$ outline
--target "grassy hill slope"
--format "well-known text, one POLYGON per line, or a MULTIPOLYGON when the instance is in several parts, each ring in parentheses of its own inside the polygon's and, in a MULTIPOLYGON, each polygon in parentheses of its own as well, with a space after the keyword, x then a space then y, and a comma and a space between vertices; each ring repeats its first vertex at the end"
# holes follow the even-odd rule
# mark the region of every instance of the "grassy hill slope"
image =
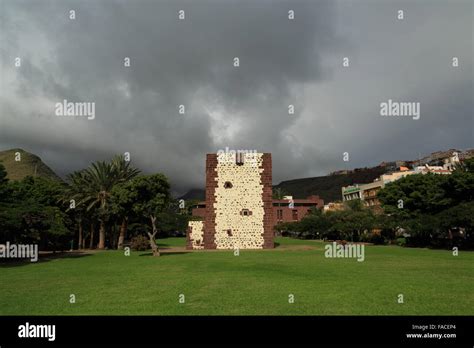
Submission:
POLYGON ((20 180, 29 175, 48 178, 54 180, 61 181, 61 178, 50 168, 37 156, 22 149, 17 148, 4 151, 0 151, 0 163, 2 163, 8 173, 7 177, 11 180, 20 180), (21 161, 15 161, 15 155, 18 151, 21 156, 21 161))

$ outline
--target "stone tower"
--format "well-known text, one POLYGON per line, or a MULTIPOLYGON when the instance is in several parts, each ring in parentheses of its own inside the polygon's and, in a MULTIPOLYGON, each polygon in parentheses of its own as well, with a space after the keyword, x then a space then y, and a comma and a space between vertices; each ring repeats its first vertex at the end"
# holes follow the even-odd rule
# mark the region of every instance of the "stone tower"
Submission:
POLYGON ((272 171, 271 154, 267 153, 241 152, 234 153, 233 151, 207 155, 206 164, 206 213, 203 221, 190 221, 187 236, 187 249, 250 249, 273 248, 272 210, 272 171))

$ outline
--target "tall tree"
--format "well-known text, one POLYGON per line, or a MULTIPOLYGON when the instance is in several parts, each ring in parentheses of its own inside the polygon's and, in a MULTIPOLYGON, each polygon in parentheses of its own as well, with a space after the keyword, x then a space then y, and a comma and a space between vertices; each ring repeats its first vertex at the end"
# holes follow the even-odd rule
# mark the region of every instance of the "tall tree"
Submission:
POLYGON ((131 214, 134 202, 135 195, 133 191, 130 190, 131 186, 124 183, 115 186, 112 191, 111 204, 111 209, 114 215, 116 215, 121 222, 120 225, 119 236, 117 245, 117 249, 123 249, 124 239, 125 241, 128 225, 129 215, 131 214))
POLYGON ((5 168, 1 162, 0 163, 0 185, 2 185, 8 182, 7 176, 7 172, 6 172, 5 168))
POLYGON ((409 176, 388 184, 377 194, 385 211, 396 221, 397 226, 407 230, 410 236, 406 244, 415 246, 440 245, 445 240, 450 238, 451 230, 460 230, 465 229, 468 235, 472 224, 469 217, 474 197, 474 159, 469 159, 457 167, 451 175, 421 174, 409 176))
POLYGON ((88 211, 94 209, 97 213, 99 221, 99 249, 104 249, 105 245, 106 223, 110 216, 110 206, 111 192, 116 185, 126 182, 140 174, 138 169, 131 167, 130 162, 125 160, 125 156, 115 156, 111 162, 99 161, 94 163, 88 168, 84 170, 84 178, 88 183, 80 204, 85 204, 88 211))
POLYGON ((4 166, 3 166, 1 162, 0 163, 0 202, 1 202, 7 199, 8 183, 7 174, 7 173, 4 166))
POLYGON ((272 198, 275 199, 281 200, 286 196, 289 194, 283 189, 278 187, 279 188, 275 188, 274 186, 272 194, 272 198))
POLYGON ((122 190, 126 192, 128 197, 133 203, 133 213, 150 221, 152 232, 147 232, 149 239, 151 248, 154 256, 160 256, 160 252, 156 243, 156 239, 158 231, 157 224, 157 217, 168 207, 170 200, 170 186, 166 177, 162 174, 153 174, 155 175, 139 176, 128 182, 123 185, 122 190))
POLYGON ((78 227, 78 249, 84 248, 84 223, 86 215, 86 210, 84 205, 79 204, 85 197, 89 182, 87 180, 84 171, 76 171, 67 176, 68 185, 67 185, 61 198, 61 202, 67 206, 66 212, 72 213, 71 214, 78 227))

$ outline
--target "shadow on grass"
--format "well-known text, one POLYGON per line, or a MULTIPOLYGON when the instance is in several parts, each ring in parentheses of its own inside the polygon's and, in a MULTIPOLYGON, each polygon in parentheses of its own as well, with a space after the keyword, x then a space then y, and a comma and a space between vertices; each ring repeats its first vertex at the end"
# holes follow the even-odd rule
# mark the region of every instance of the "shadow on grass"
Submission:
POLYGON ((85 257, 92 256, 92 254, 83 252, 59 252, 55 253, 51 253, 39 255, 37 262, 31 262, 30 259, 6 259, 0 260, 0 268, 9 268, 23 266, 40 263, 47 262, 57 259, 73 259, 85 257))
POLYGON ((280 243, 276 242, 274 242, 274 247, 276 248, 280 246, 280 243))
POLYGON ((159 243, 157 244, 159 248, 174 248, 185 247, 185 244, 180 245, 172 244, 163 243, 159 243))
MULTIPOLYGON (((182 254, 186 254, 191 253, 188 251, 182 251, 166 252, 162 252, 161 250, 159 258, 160 257, 174 255, 182 254)), ((146 252, 148 253, 140 254, 139 256, 153 257, 153 253, 151 252, 146 252)))

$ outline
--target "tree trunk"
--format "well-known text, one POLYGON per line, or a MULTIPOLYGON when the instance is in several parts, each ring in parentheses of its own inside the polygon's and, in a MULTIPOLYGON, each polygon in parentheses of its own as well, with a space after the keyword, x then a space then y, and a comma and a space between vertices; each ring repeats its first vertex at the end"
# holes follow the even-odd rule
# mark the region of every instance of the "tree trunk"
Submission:
POLYGON ((82 239, 82 244, 81 247, 80 245, 81 249, 85 249, 86 241, 87 234, 84 234, 83 238, 82 239))
POLYGON ((116 249, 123 249, 124 240, 125 240, 128 222, 128 218, 126 217, 125 216, 122 220, 122 222, 120 228, 120 232, 118 240, 118 248, 116 249))
POLYGON ((105 223, 102 219, 100 222, 99 233, 99 240, 98 249, 102 250, 105 249, 105 223))
POLYGON ((111 236, 109 240, 110 247, 113 249, 115 249, 117 245, 117 239, 116 241, 117 233, 117 224, 115 223, 114 222, 113 226, 110 231, 110 236, 111 236))
POLYGON ((83 227, 82 222, 83 221, 79 222, 79 235, 78 240, 79 238, 78 243, 78 249, 81 249, 82 248, 83 240, 83 227))
POLYGON ((153 234, 152 234, 148 232, 148 234, 150 241, 150 245, 152 249, 153 255, 154 256, 160 256, 160 253, 157 245, 155 239, 155 237, 158 231, 157 232, 156 223, 156 217, 154 216, 150 216, 152 226, 153 230, 153 234))
POLYGON ((90 249, 94 249, 94 235, 95 233, 94 224, 95 223, 91 222, 90 231, 90 243, 89 247, 90 249))

